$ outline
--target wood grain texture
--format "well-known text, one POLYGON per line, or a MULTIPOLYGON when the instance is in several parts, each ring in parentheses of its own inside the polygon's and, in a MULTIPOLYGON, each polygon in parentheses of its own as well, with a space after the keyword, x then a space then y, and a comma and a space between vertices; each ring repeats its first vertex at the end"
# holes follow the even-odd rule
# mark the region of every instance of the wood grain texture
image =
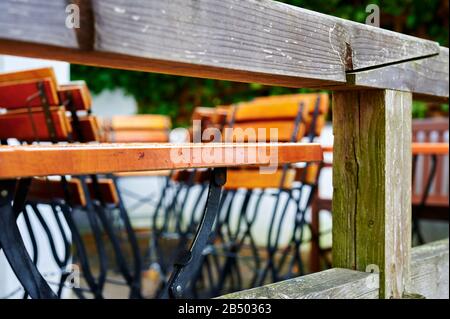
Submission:
POLYGON ((95 1, 93 5, 96 22, 96 48, 101 51, 115 52, 164 60, 173 60, 207 66, 213 66, 267 73, 267 69, 271 68, 271 73, 333 80, 342 80, 342 71, 355 70, 424 56, 438 53, 436 44, 365 25, 352 22, 269 0, 248 0, 244 1, 226 0, 175 0, 170 2, 137 0, 114 0, 109 2, 95 1))
MULTIPOLYGON (((379 299, 379 275, 374 273, 365 273, 344 269, 334 268, 329 270, 308 275, 261 287, 234 293, 220 297, 219 299, 340 299, 356 299, 360 298, 379 299)), ((413 248, 411 254, 411 280, 407 287, 407 292, 401 297, 410 298, 414 295, 431 299, 448 299, 449 293, 449 239, 436 242, 413 248)))
POLYGON ((63 47, 79 48, 75 30, 67 28, 65 23, 67 15, 65 11, 67 6, 70 2, 67 0, 30 0, 26 1, 6 0, 0 1, 0 37, 2 38, 56 45, 63 47))
POLYGON ((441 241, 413 248, 411 255, 411 282, 408 288, 408 292, 419 294, 430 299, 449 299, 449 240, 447 239, 441 241))
POLYGON ((233 81, 240 82, 257 83, 297 88, 302 87, 311 88, 343 84, 343 80, 340 82, 315 79, 308 79, 294 76, 280 75, 270 73, 252 72, 245 70, 199 66, 195 64, 146 58, 114 53, 93 51, 83 51, 76 49, 66 48, 52 45, 38 44, 4 39, 0 38, 0 53, 11 55, 63 61, 78 64, 119 69, 149 72, 185 76, 233 81))
POLYGON ((436 98, 440 98, 448 100, 449 94, 449 49, 441 46, 439 55, 434 57, 397 64, 361 72, 349 73, 347 76, 348 83, 356 86, 377 88, 392 89, 417 93, 421 99, 427 98, 429 99, 436 98))
POLYGON ((333 165, 333 266, 364 271, 369 267, 377 267, 381 273, 380 295, 387 298, 401 298, 409 278, 409 253, 411 245, 411 113, 412 97, 410 93, 386 90, 335 92, 333 101, 334 109, 334 131, 335 139, 333 165))
POLYGON ((378 298, 379 278, 379 274, 366 273, 344 269, 335 268, 321 272, 312 274, 257 288, 234 293, 220 297, 219 299, 374 299, 378 298))
POLYGON ((0 146, 0 179, 6 179, 10 178, 55 175, 82 175, 94 173, 124 172, 211 167, 226 167, 255 165, 259 166, 276 165, 287 163, 318 161, 322 161, 322 152, 319 144, 286 143, 232 144, 220 144, 216 143, 202 144, 94 144, 60 145, 45 146, 41 145, 25 146, 0 146))
MULTIPOLYGON (((93 19, 89 18, 92 13, 89 5, 82 5, 82 19, 88 27, 77 30, 76 35, 62 23, 54 22, 51 26, 42 22, 32 33, 28 23, 8 17, 9 29, 16 25, 25 34, 1 36, 3 40, 0 49, 4 53, 61 59, 73 62, 165 73, 269 84, 274 85, 313 87, 346 83, 345 71, 355 71, 432 56, 439 53, 439 47, 436 43, 325 15, 269 0, 248 0, 244 1, 226 0, 177 0, 173 1, 115 0, 111 1, 92 1, 93 19), (34 47, 23 44, 28 50, 20 50, 17 41, 36 42, 42 44, 34 47), (93 38, 95 32, 95 51, 87 50, 90 46, 86 39, 93 38), (72 50, 77 39, 81 39, 79 47, 84 51, 72 50), (71 40, 56 35, 69 32, 71 40), (14 45, 6 40, 16 41, 14 45)), ((10 0, 4 4, 6 10, 12 11, 28 6, 27 12, 31 12, 41 0, 34 0, 20 5, 10 0)), ((56 0, 51 5, 44 3, 50 10, 42 15, 43 19, 56 10, 53 20, 60 18, 59 7, 64 0, 56 0)))

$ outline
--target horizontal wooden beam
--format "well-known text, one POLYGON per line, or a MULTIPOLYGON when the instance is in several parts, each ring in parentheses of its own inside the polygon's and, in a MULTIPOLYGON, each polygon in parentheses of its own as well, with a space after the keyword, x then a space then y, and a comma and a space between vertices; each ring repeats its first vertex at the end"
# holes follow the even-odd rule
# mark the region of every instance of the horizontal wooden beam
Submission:
POLYGON ((349 84, 361 87, 379 88, 392 89, 411 92, 415 93, 417 99, 448 101, 449 95, 449 48, 440 47, 440 54, 434 57, 396 64, 366 71, 350 73, 346 76, 349 84))
POLYGON ((88 1, 80 1, 82 24, 80 29, 68 29, 65 24, 67 13, 63 10, 67 0, 54 0, 51 5, 42 6, 39 0, 22 1, 4 0, 0 12, 0 29, 5 30, 0 36, 0 53, 63 60, 68 62, 162 73, 296 87, 320 87, 346 84, 346 72, 368 69, 437 55, 440 51, 437 43, 412 37, 318 13, 270 0, 185 0, 163 1, 132 0, 92 1, 92 9, 88 1))
POLYGON ((312 274, 257 288, 234 293, 220 297, 220 299, 377 299, 379 294, 379 275, 374 273, 367 273, 344 269, 336 268, 312 274))
MULTIPOLYGON (((445 155, 449 154, 449 144, 447 143, 412 143, 412 154, 415 155, 445 155)), ((324 153, 332 153, 333 151, 333 146, 322 146, 322 149, 324 153)))
MULTIPOLYGON (((373 299, 379 299, 379 275, 375 273, 366 273, 346 269, 334 268, 328 270, 256 288, 230 294, 220 297, 220 299, 358 299, 362 298, 373 299)), ((402 297, 419 296, 435 299, 448 299, 449 295, 449 239, 436 242, 413 248, 411 254, 411 281, 407 288, 407 293, 402 297)))
POLYGON ((413 248, 411 255, 411 285, 408 289, 408 292, 421 295, 427 298, 434 299, 449 299, 449 239, 444 240, 417 247, 413 248))
POLYGON ((246 166, 250 165, 263 166, 275 165, 275 169, 280 164, 301 162, 322 161, 322 152, 319 144, 286 143, 246 143, 228 144, 210 143, 208 144, 85 144, 58 145, 4 146, 0 146, 0 179, 8 179, 22 177, 57 175, 80 175, 96 173, 127 172, 180 169, 198 168, 246 166))

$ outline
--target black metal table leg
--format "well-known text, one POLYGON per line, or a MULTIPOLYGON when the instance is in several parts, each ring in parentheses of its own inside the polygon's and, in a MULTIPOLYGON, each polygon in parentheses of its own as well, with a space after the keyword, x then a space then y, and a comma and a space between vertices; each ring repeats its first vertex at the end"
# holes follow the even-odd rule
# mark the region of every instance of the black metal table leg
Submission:
POLYGON ((193 288, 193 279, 201 266, 203 252, 208 243, 208 241, 219 212, 219 206, 222 188, 226 181, 226 168, 214 168, 211 174, 210 183, 206 207, 194 239, 189 250, 181 253, 179 257, 174 264, 174 269, 161 298, 186 298, 188 294, 193 288))
POLYGON ((0 248, 2 248, 11 267, 20 282, 29 296, 34 299, 57 299, 56 295, 51 289, 36 267, 28 254, 16 223, 16 217, 11 206, 15 181, 4 181, 0 183, 0 248))

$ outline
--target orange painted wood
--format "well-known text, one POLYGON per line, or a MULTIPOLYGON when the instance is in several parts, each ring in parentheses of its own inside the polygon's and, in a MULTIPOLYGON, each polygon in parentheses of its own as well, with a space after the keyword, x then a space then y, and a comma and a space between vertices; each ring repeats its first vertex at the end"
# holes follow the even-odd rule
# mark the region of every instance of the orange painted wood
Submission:
POLYGON ((92 105, 92 98, 89 90, 87 86, 84 81, 73 82, 68 84, 60 85, 58 88, 58 95, 62 105, 68 99, 70 95, 72 104, 76 110, 90 110, 92 105))
MULTIPOLYGON (((255 141, 259 140, 250 140, 254 137, 263 137, 262 141, 268 141, 266 142, 277 140, 280 142, 287 142, 291 141, 295 125, 294 120, 280 120, 274 121, 259 121, 241 122, 233 124, 233 136, 235 137, 225 140, 234 142, 245 141, 255 141), (255 132, 251 135, 245 134, 246 129, 249 132, 255 132), (244 130, 244 134, 239 134, 240 130, 244 130), (271 129, 275 129, 274 134, 271 134, 271 129), (263 130, 261 134, 258 133, 260 129, 263 130), (239 135, 243 139, 239 141, 239 135)), ((310 129, 310 125, 305 125, 301 123, 298 130, 297 141, 301 140, 310 129)), ((325 117, 318 117, 315 128, 316 135, 319 135, 325 124, 325 117)))
POLYGON ((0 108, 11 109, 15 109, 42 106, 43 104, 41 98, 38 94, 38 83, 41 82, 43 83, 45 95, 49 106, 55 106, 59 105, 59 100, 56 92, 56 88, 51 79, 47 78, 39 81, 21 81, 0 83, 0 108))
POLYGON ((0 146, 0 178, 5 179, 11 178, 54 175, 79 175, 101 173, 181 169, 207 167, 226 167, 255 165, 259 166, 301 162, 322 161, 322 149, 319 144, 287 143, 257 144, 251 143, 229 144, 210 143, 206 144, 185 144, 181 145, 169 144, 100 144, 60 145, 0 146))
MULTIPOLYGON (((449 154, 449 144, 447 143, 412 143, 412 154, 415 155, 445 155, 449 154)), ((323 152, 328 153, 332 153, 333 151, 333 147, 331 146, 322 146, 322 148, 323 152)))
POLYGON ((150 130, 146 131, 142 130, 130 130, 126 131, 115 131, 103 132, 103 136, 102 141, 106 142, 117 143, 168 143, 169 139, 168 131, 162 130, 150 130))
POLYGON ((412 151, 414 155, 445 155, 449 154, 449 144, 447 143, 413 143, 412 147, 412 151))
POLYGON ((313 163, 304 168, 305 167, 297 168, 296 169, 296 175, 295 180, 298 181, 310 184, 316 184, 318 181, 320 171, 319 166, 319 164, 313 163))
POLYGON ((329 106, 329 95, 324 93, 322 94, 305 94, 287 95, 255 98, 253 101, 237 104, 235 114, 230 113, 228 117, 230 121, 233 116, 236 122, 246 121, 263 120, 290 119, 295 119, 299 110, 299 106, 302 101, 304 104, 304 121, 310 121, 315 108, 318 96, 321 100, 319 106, 319 114, 327 114, 329 106))
MULTIPOLYGON (((38 178, 33 178, 27 197, 29 201, 40 203, 49 203, 55 200, 64 200, 65 198, 64 190, 62 184, 60 180, 53 180, 38 178)), ((80 180, 75 179, 71 179, 68 183, 69 193, 70 191, 71 204, 75 206, 86 206, 86 202, 85 195, 82 188, 80 180)))
MULTIPOLYGON (((85 116, 79 118, 80 126, 83 136, 83 140, 81 140, 79 136, 77 134, 77 129, 76 131, 74 127, 72 130, 73 134, 73 140, 75 141, 88 142, 97 141, 101 141, 99 125, 98 126, 97 118, 93 116, 85 116)), ((71 121, 72 126, 73 125, 73 121, 71 121)))
POLYGON ((37 82, 44 82, 45 91, 48 102, 50 106, 55 106, 59 105, 59 99, 56 91, 57 87, 56 78, 55 74, 52 68, 40 68, 28 70, 4 73, 0 73, 0 108, 12 109, 30 106, 30 107, 39 106, 42 104, 39 98, 36 98, 27 103, 28 98, 35 95, 37 91, 37 82))
POLYGON ((27 81, 37 81, 48 78, 51 79, 53 85, 56 87, 56 77, 54 71, 52 67, 48 67, 44 68, 32 69, 21 71, 16 71, 10 72, 0 73, 0 83, 27 81))
MULTIPOLYGON (((99 179, 98 181, 100 193, 102 199, 105 203, 117 205, 119 203, 119 199, 118 195, 117 190, 112 179, 99 179)), ((90 195, 92 199, 96 199, 96 196, 93 183, 89 180, 87 182, 90 195)))
POLYGON ((292 187, 292 184, 295 180, 296 173, 295 169, 287 169, 283 185, 281 185, 283 173, 281 169, 279 169, 272 174, 263 174, 257 169, 235 169, 227 171, 227 182, 224 187, 226 189, 237 189, 241 188, 252 189, 260 189, 273 188, 277 189, 281 187, 288 189, 292 187))
MULTIPOLYGON (((26 112, 22 113, 17 112, 7 113, 0 116, 0 139, 15 138, 21 141, 29 142, 38 141, 50 141, 50 135, 46 123, 46 119, 44 113, 41 108, 34 108, 31 113, 26 112)), ((53 108, 50 110, 56 132, 56 137, 58 141, 67 141, 72 130, 69 122, 66 116, 64 108, 53 108)))
POLYGON ((143 115, 117 115, 110 118, 106 118, 102 119, 102 125, 105 130, 121 131, 134 130, 132 131, 147 130, 169 130, 172 126, 170 118, 168 116, 160 115, 147 114, 143 115))
MULTIPOLYGON (((34 178, 27 196, 28 200, 40 203, 48 203, 56 199, 64 200, 65 196, 63 186, 61 180, 53 180, 38 178, 34 178)), ((99 187, 102 198, 105 203, 117 205, 118 201, 118 194, 113 182, 111 179, 99 179, 99 187)), ((86 206, 86 198, 80 180, 76 178, 72 178, 67 182, 68 184, 70 195, 72 205, 79 206, 86 206)), ((92 183, 89 179, 87 183, 91 199, 95 199, 94 187, 92 183)))

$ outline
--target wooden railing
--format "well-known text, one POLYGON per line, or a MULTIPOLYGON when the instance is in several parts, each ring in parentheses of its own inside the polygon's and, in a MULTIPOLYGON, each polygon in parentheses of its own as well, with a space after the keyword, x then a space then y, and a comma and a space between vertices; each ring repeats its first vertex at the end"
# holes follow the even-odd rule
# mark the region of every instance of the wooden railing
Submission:
MULTIPOLYGON (((363 291, 361 282, 354 283, 352 294, 330 294, 337 297, 379 296, 385 298, 399 298, 416 294, 434 297, 448 297, 448 268, 442 268, 448 261, 448 244, 435 244, 445 251, 438 257, 428 257, 426 247, 411 251, 411 108, 413 98, 447 102, 449 95, 449 50, 436 43, 329 16, 268 0, 186 0, 158 1, 140 0, 80 1, 81 24, 79 30, 66 27, 66 0, 47 0, 45 6, 38 0, 23 2, 5 0, 0 2, 0 53, 58 60, 90 65, 181 75, 296 87, 333 89, 334 136, 333 258, 335 267, 364 272, 368 269, 379 268, 379 293, 363 291), (427 293, 427 287, 441 285, 446 282, 447 292, 427 293)), ((349 272, 336 269, 296 281, 307 281, 314 278, 328 281, 334 291, 338 291, 349 272)), ((361 274, 358 278, 363 281, 376 275, 361 274)), ((319 295, 308 291, 309 297, 319 295)))

